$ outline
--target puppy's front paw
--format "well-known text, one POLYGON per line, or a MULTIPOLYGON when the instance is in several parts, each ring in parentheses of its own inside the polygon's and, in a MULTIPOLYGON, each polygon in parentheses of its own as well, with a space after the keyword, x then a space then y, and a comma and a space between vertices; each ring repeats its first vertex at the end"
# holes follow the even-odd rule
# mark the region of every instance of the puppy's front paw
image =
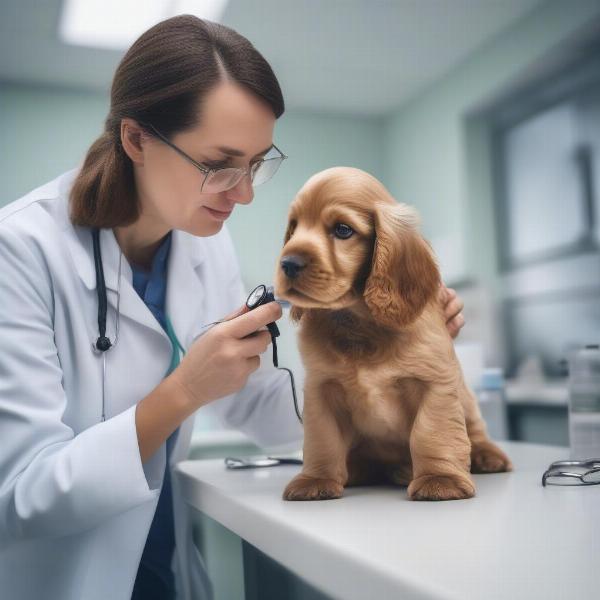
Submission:
POLYGON ((424 475, 412 481, 408 488, 408 497, 412 500, 453 500, 470 498, 475 495, 475 488, 472 482, 468 478, 452 475, 424 475))
POLYGON ((491 442, 483 442, 472 446, 471 453, 471 473, 492 473, 509 471, 513 471, 513 466, 507 455, 499 448, 491 442))
POLYGON ((343 491, 344 487, 333 479, 319 479, 300 474, 291 480, 284 490, 283 495, 283 500, 323 500, 339 498, 343 495, 343 491))

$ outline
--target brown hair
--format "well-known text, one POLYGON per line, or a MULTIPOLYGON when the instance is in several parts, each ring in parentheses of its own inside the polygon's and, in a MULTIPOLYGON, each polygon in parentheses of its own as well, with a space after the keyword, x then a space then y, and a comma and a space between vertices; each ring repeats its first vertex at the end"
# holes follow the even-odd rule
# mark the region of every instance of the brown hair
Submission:
POLYGON ((105 131, 89 148, 82 167, 75 180, 70 193, 70 218, 75 225, 109 228, 134 222, 139 214, 132 164, 121 144, 121 120, 126 117, 152 125, 167 137, 197 125, 200 118, 198 103, 219 82, 226 78, 238 83, 268 103, 277 119, 284 111, 284 101, 279 84, 269 64, 247 39, 230 28, 189 15, 180 15, 161 22, 149 29, 136 40, 120 62, 112 81, 110 111, 105 121, 105 131))

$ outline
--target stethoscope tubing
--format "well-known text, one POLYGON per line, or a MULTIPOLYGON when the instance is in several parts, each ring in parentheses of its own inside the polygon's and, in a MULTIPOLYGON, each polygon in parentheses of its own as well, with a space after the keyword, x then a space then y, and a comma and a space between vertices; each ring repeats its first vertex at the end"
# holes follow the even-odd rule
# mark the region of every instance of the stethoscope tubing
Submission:
POLYGON ((103 423, 106 419, 106 356, 107 352, 117 345, 119 337, 120 309, 120 296, 122 264, 122 250, 119 254, 117 293, 117 303, 115 321, 115 336, 112 342, 106 336, 107 304, 107 297, 104 273, 100 247, 99 232, 99 228, 93 228, 92 233, 94 260, 96 275, 98 302, 98 317, 99 337, 94 345, 92 343, 92 348, 95 353, 102 355, 102 405, 101 420, 103 423))

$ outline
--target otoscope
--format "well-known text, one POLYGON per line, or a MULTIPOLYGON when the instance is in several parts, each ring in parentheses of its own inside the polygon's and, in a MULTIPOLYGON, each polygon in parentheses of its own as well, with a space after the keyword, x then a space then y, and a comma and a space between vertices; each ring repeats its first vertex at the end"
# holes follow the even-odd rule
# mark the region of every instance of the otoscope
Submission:
MULTIPOLYGON (((276 368, 287 371, 290 376, 291 385, 295 411, 300 423, 303 423, 302 417, 299 411, 298 406, 294 379, 292 371, 287 368, 278 366, 278 361, 276 339, 281 334, 275 322, 272 322, 266 325, 271 335, 273 350, 273 363, 276 368)), ((272 285, 268 287, 263 284, 259 284, 249 295, 245 305, 250 311, 264 304, 271 302, 276 301, 272 285)))

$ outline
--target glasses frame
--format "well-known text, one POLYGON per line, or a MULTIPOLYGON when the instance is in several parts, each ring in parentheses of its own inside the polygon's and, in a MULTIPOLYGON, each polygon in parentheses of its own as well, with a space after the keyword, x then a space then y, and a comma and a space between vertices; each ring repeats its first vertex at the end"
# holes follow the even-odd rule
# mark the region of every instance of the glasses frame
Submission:
POLYGON ((584 477, 588 476, 592 474, 600 473, 600 459, 588 459, 584 460, 566 460, 553 462, 545 472, 542 477, 542 486, 551 485, 567 486, 580 485, 599 485, 600 481, 585 481, 584 477), (578 473, 562 470, 569 467, 576 467, 589 469, 583 473, 578 473), (547 481, 551 477, 556 477, 565 479, 565 483, 547 481), (579 483, 566 483, 567 481, 571 481, 578 478, 579 483))
POLYGON ((231 170, 235 170, 243 173, 236 183, 230 187, 219 191, 226 191, 235 187, 245 176, 252 173, 251 180, 254 186, 253 176, 253 169, 258 170, 259 166, 266 162, 273 160, 278 160, 281 162, 288 158, 274 143, 272 146, 281 156, 268 159, 261 159, 257 161, 249 167, 240 168, 236 167, 221 167, 213 168, 207 167, 196 161, 172 142, 160 132, 150 123, 143 123, 138 123, 143 127, 151 130, 162 141, 174 150, 188 161, 205 175, 201 186, 200 191, 202 192, 205 184, 210 174, 227 169, 231 170))

